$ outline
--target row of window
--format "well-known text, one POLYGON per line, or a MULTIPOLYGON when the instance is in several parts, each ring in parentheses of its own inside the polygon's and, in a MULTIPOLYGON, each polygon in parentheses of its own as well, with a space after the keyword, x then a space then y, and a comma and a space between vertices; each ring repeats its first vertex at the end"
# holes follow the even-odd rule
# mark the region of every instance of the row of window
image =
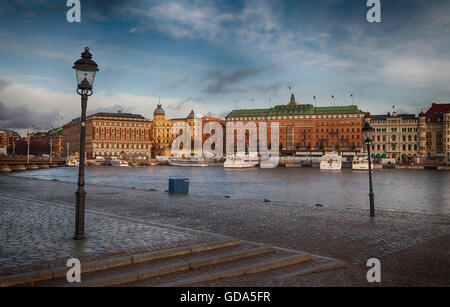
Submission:
MULTIPOLYGON (((341 135, 341 137, 338 136, 340 135, 331 135, 325 134, 327 135, 316 135, 316 139, 343 139, 341 140, 347 139, 347 140, 351 138, 352 139, 360 139, 360 135, 345 135, 347 136, 341 135)), ((305 136, 307 135, 300 135, 299 137, 300 141, 302 139, 307 139, 305 138, 311 139, 311 135, 305 136)), ((292 138, 288 136, 280 135, 280 138, 281 140, 286 139, 290 139, 292 138)))
POLYGON ((327 119, 350 118, 362 118, 365 116, 362 114, 342 114, 338 115, 334 114, 336 115, 302 115, 280 116, 275 116, 253 117, 236 117, 228 118, 228 120, 233 121, 245 121, 266 120, 281 120, 304 119, 327 119))
MULTIPOLYGON (((342 122, 344 121, 338 122, 329 121, 323 122, 318 122, 318 121, 314 124, 317 126, 335 126, 353 125, 351 126, 358 125, 362 125, 362 122, 360 121, 351 121, 342 122)), ((280 126, 288 126, 286 127, 293 126, 302 126, 302 124, 306 124, 311 125, 311 123, 288 123, 282 122, 281 121, 280 126)))
POLYGON ((111 121, 113 122, 105 121, 94 121, 94 126, 111 126, 130 127, 147 127, 147 128, 151 127, 151 124, 149 123, 138 123, 128 122, 111 121))
POLYGON ((96 127, 95 129, 96 133, 99 133, 99 131, 102 133, 107 133, 111 132, 111 134, 118 134, 120 133, 125 134, 123 133, 130 134, 150 134, 150 130, 138 129, 127 129, 109 128, 100 128, 96 127))
MULTIPOLYGON (((407 150, 411 151, 412 150, 417 151, 418 146, 415 143, 414 145, 408 144, 409 145, 403 144, 401 148, 403 149, 403 151, 407 150)), ((372 150, 376 150, 375 149, 378 151, 382 150, 385 151, 386 149, 386 145, 384 144, 382 145, 378 144, 376 145, 372 145, 372 150)), ((396 144, 391 144, 391 147, 393 151, 397 150, 397 148, 396 144)))
POLYGON ((94 149, 100 148, 103 149, 150 149, 151 146, 148 144, 108 144, 100 143, 102 144, 94 143, 93 145, 94 149))
MULTIPOLYGON (((417 141, 417 135, 411 136, 413 135, 407 135, 409 136, 404 135, 403 134, 401 139, 405 142, 406 141, 412 142, 410 141, 417 141)), ((386 141, 386 137, 385 135, 379 136, 381 135, 377 135, 375 139, 378 142, 382 141, 384 142, 386 141)), ((392 141, 395 142, 397 141, 397 137, 396 135, 392 135, 391 138, 392 141)))
MULTIPOLYGON (((327 142, 316 142, 315 144, 315 148, 326 147, 340 147, 338 146, 347 147, 351 147, 358 148, 362 145, 361 144, 360 142, 346 142, 342 143, 336 142, 331 142, 325 141, 327 142)), ((291 143, 292 147, 297 147, 301 146, 306 147, 306 146, 311 147, 311 142, 300 142, 296 144, 292 144, 291 143)), ((285 149, 288 147, 286 143, 287 142, 280 142, 280 145, 285 149)))
POLYGON ((120 141, 142 141, 146 140, 147 141, 149 140, 149 136, 144 136, 146 137, 140 136, 142 137, 136 136, 126 136, 126 139, 124 135, 120 136, 117 136, 117 137, 113 135, 112 136, 106 135, 108 136, 100 135, 95 135, 94 139, 97 140, 101 140, 120 141))

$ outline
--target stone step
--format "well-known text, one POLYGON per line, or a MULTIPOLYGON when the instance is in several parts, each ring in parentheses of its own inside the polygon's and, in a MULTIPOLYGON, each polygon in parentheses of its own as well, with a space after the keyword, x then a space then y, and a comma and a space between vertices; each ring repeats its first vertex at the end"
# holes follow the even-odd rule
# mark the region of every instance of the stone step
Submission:
POLYGON ((310 274, 323 272, 342 268, 346 268, 348 265, 346 262, 337 260, 333 260, 335 261, 330 261, 326 263, 313 265, 310 266, 299 270, 293 270, 292 272, 286 273, 276 277, 278 279, 286 279, 294 277, 298 277, 310 274))
POLYGON ((223 271, 213 274, 207 274, 185 279, 167 283, 158 286, 165 287, 184 287, 203 282, 215 280, 223 278, 227 278, 239 276, 249 274, 254 274, 275 269, 286 266, 311 260, 311 254, 297 254, 299 255, 290 256, 271 260, 267 261, 258 262, 254 264, 239 266, 235 268, 229 270, 223 271))
POLYGON ((305 275, 344 268, 348 266, 346 262, 324 257, 313 255, 311 260, 281 267, 275 269, 254 274, 225 278, 193 284, 194 287, 227 287, 246 286, 251 285, 255 287, 291 287, 296 285, 301 279, 305 275))
POLYGON ((68 268, 60 268, 51 272, 51 278, 41 273, 41 281, 29 283, 18 283, 21 285, 79 287, 132 286, 171 287, 196 286, 227 286, 248 285, 276 287, 287 283, 292 285, 292 280, 303 275, 321 272, 346 267, 346 263, 338 260, 317 256, 302 252, 289 250, 236 240, 224 240, 189 247, 144 253, 93 262, 82 265, 81 283, 68 283, 65 275, 68 268))
MULTIPOLYGON (((171 259, 178 256, 200 254, 206 252, 236 247, 241 245, 241 241, 234 239, 215 241, 188 247, 177 248, 159 251, 150 252, 127 256, 114 257, 81 264, 81 270, 82 276, 91 272, 100 272, 134 264, 144 263, 158 260, 162 261, 171 259)), ((59 267, 51 269, 0 277, 0 286, 35 285, 54 285, 61 284, 66 282, 65 277, 69 267, 59 267)))
POLYGON ((248 274, 253 274, 278 268, 288 265, 311 260, 312 255, 306 253, 296 252, 288 252, 275 248, 274 252, 263 254, 248 258, 238 259, 230 262, 217 264, 178 272, 158 277, 145 280, 139 280, 135 282, 127 284, 123 286, 161 286, 165 287, 180 286, 186 286, 199 283, 248 274))
POLYGON ((154 279, 163 276, 169 276, 172 274, 193 270, 194 271, 206 267, 228 263, 235 261, 257 257, 275 252, 275 249, 271 247, 257 247, 253 248, 247 248, 238 250, 224 251, 211 255, 191 257, 181 257, 174 262, 166 264, 148 263, 144 265, 133 265, 123 268, 122 272, 105 272, 101 274, 102 276, 97 275, 85 276, 85 280, 78 284, 71 284, 70 286, 92 287, 105 286, 113 286, 150 279, 154 279))

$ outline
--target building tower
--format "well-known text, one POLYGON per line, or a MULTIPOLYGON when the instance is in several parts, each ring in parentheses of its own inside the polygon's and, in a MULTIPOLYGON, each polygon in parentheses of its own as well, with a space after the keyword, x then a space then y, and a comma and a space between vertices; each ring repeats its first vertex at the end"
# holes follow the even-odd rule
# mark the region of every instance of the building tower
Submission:
POLYGON ((444 151, 447 161, 449 161, 450 157, 450 110, 443 114, 443 141, 444 151))
POLYGON ((153 143, 152 150, 153 148, 152 157, 160 156, 164 156, 168 155, 170 151, 171 126, 170 122, 166 121, 165 112, 161 104, 158 104, 154 112, 152 135, 153 139, 153 143))
POLYGON ((428 156, 427 143, 426 132, 427 134, 427 118, 424 112, 420 112, 419 115, 419 134, 418 132, 419 138, 419 157, 423 159, 427 157, 428 156))

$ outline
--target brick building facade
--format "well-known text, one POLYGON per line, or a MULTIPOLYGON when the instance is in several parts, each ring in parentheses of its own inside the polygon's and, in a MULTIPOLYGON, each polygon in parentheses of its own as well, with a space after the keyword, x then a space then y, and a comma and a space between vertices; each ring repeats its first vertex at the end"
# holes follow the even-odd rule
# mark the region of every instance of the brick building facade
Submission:
POLYGON ((449 130, 450 116, 449 118, 450 110, 450 104, 437 104, 433 103, 430 109, 426 112, 419 115, 420 127, 420 153, 422 157, 429 158, 435 158, 448 157, 450 154, 450 134, 449 130))
POLYGON ((330 151, 334 150, 341 151, 359 151, 362 146, 362 129, 364 118, 364 113, 355 106, 340 106, 318 107, 308 104, 297 104, 293 93, 290 102, 285 105, 280 105, 267 109, 261 109, 233 110, 226 118, 227 122, 242 122, 246 124, 249 122, 255 122, 258 126, 262 123, 266 123, 268 128, 267 142, 270 144, 271 137, 270 124, 276 121, 279 125, 279 142, 282 153, 292 153, 296 151, 306 151, 313 150, 330 151))
MULTIPOLYGON (((148 156, 151 150, 151 134, 152 124, 151 120, 145 118, 140 115, 124 113, 97 113, 87 117, 86 122, 86 153, 88 158, 94 158, 97 156, 109 156, 132 155, 138 154, 148 156)), ((66 147, 65 152, 67 155, 67 150, 71 153, 79 152, 80 140, 80 120, 76 119, 71 122, 63 126, 63 143, 66 147)))

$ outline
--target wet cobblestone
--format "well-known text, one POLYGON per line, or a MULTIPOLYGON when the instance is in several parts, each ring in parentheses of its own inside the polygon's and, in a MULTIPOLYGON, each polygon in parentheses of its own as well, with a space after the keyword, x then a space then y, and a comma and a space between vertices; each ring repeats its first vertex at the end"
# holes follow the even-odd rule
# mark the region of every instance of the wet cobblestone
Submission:
POLYGON ((86 217, 86 225, 87 239, 83 241, 73 240, 74 230, 74 211, 70 209, 47 204, 39 202, 0 196, 0 276, 33 270, 65 265, 67 259, 74 257, 84 261, 100 259, 105 257, 129 254, 137 252, 172 248, 180 246, 184 246, 216 239, 210 236, 176 230, 165 227, 160 227, 87 212, 86 217))
MULTIPOLYGON (((365 263, 369 258, 392 259, 390 263, 403 263, 411 266, 425 263, 432 266, 432 261, 428 261, 431 253, 421 253, 425 259, 409 259, 410 252, 434 240, 439 240, 442 247, 447 249, 450 244, 450 216, 385 211, 377 210, 377 217, 371 220, 368 210, 351 208, 322 207, 317 207, 313 204, 299 204, 280 202, 267 203, 255 200, 228 199, 215 196, 170 196, 163 192, 95 185, 88 185, 87 210, 145 221, 159 227, 170 225, 211 233, 298 250, 346 261, 358 269, 358 274, 364 270, 365 263)), ((74 183, 54 182, 5 176, 0 176, 0 195, 38 200, 69 207, 74 207, 74 194, 76 187, 74 183)), ((450 270, 450 260, 442 258, 439 252, 442 270, 450 270)), ((353 270, 342 270, 344 282, 352 279, 345 274, 353 270)), ((415 280, 420 280, 419 276, 414 276, 415 280)), ((41 257, 38 251, 34 256, 41 257)), ((13 266, 14 261, 8 263, 13 266)), ((119 239, 116 244, 121 244, 119 239)))

